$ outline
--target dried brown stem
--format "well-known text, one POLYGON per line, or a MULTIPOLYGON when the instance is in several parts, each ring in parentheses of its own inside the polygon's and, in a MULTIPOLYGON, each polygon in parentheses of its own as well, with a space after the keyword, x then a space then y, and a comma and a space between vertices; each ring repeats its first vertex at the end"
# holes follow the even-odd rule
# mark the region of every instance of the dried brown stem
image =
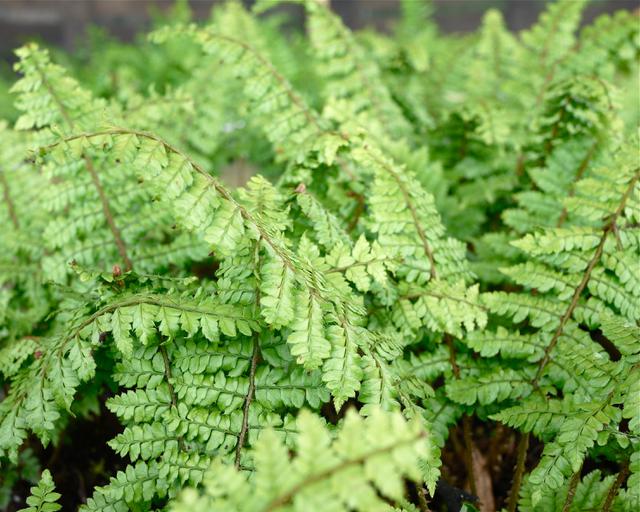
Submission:
POLYGON ((416 483, 415 487, 418 503, 418 507, 421 512, 430 512, 430 511, 424 488, 422 484, 416 483))

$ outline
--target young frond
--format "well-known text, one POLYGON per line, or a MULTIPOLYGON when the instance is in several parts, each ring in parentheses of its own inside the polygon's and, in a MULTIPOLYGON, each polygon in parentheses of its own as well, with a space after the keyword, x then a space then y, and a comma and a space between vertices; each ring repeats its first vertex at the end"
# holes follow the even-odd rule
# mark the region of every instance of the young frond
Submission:
POLYGON ((40 479, 37 485, 31 488, 31 494, 26 500, 28 507, 21 509, 21 512, 55 512, 63 508, 56 502, 60 497, 59 493, 55 492, 55 486, 49 470, 44 470, 40 479))

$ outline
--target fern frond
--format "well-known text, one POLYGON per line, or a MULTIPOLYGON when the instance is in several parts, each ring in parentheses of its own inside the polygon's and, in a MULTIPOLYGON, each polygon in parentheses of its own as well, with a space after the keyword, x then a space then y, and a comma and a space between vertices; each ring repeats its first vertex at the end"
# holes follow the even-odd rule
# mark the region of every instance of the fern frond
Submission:
POLYGON ((409 128, 401 115, 380 75, 374 60, 369 57, 350 31, 343 25, 342 20, 319 2, 304 0, 304 5, 308 16, 310 41, 319 64, 319 74, 327 78, 324 94, 327 101, 325 110, 329 116, 340 121, 358 119, 359 123, 369 126, 373 130, 392 138, 409 135, 409 128))
MULTIPOLYGON (((532 502, 534 506, 547 494, 558 489, 571 477, 573 482, 595 440, 604 443, 605 428, 620 421, 620 411, 610 403, 619 392, 626 396, 628 388, 622 384, 631 370, 628 366, 616 365, 608 360, 608 356, 579 327, 580 320, 589 314, 590 323, 599 322, 599 318, 615 318, 618 313, 635 318, 633 303, 613 276, 602 269, 603 254, 615 246, 620 250, 626 250, 614 231, 629 221, 627 204, 633 204, 640 173, 628 162, 619 176, 614 177, 606 167, 576 183, 576 196, 596 191, 591 182, 608 183, 604 198, 611 197, 597 216, 583 210, 572 201, 567 202, 568 218, 580 219, 582 224, 604 223, 604 227, 551 228, 540 234, 528 235, 515 244, 543 266, 526 265, 509 270, 522 285, 539 290, 542 296, 533 298, 514 294, 494 293, 485 297, 485 303, 494 311, 512 316, 515 323, 528 318, 531 326, 541 329, 539 339, 545 346, 543 357, 538 361, 535 375, 530 384, 540 385, 547 374, 554 379, 555 367, 559 368, 565 390, 574 389, 576 403, 569 409, 577 412, 563 423, 545 448, 541 461, 531 474, 527 485, 533 485, 532 502), (597 316, 581 311, 596 305, 597 316), (591 295, 586 304, 582 294, 591 295), (545 297, 554 294, 554 300, 545 297)), ((523 420, 516 420, 505 411, 507 421, 522 421, 521 425, 531 430, 541 420, 539 432, 552 433, 544 423, 549 416, 530 416, 525 406, 523 420)))
POLYGON ((382 506, 382 499, 400 500, 405 492, 400 474, 414 480, 421 478, 417 460, 425 451, 424 434, 417 422, 407 423, 397 414, 376 412, 364 420, 353 413, 348 413, 334 441, 320 420, 307 412, 302 412, 297 421, 300 433, 295 446, 295 455, 290 458, 284 445, 272 431, 267 431, 255 447, 256 473, 251 480, 216 461, 205 477, 203 492, 192 490, 185 492, 173 507, 177 511, 191 509, 195 506, 210 510, 263 510, 268 511, 289 508, 293 510, 326 509, 328 504, 335 510, 374 508, 382 506), (353 493, 353 487, 344 485, 346 474, 358 481, 358 493, 353 493))
POLYGON ((55 486, 51 474, 48 470, 44 470, 38 483, 37 486, 31 488, 31 494, 26 500, 28 507, 21 509, 21 512, 55 512, 63 508, 57 502, 61 495, 55 491, 55 486))
MULTIPOLYGON (((201 46, 204 52, 220 59, 233 69, 237 78, 243 81, 245 97, 252 103, 252 114, 264 120, 259 124, 270 127, 265 134, 278 151, 285 153, 288 158, 301 162, 306 160, 306 154, 313 151, 320 162, 332 163, 337 151, 342 144, 341 138, 328 132, 323 120, 305 104, 282 75, 261 55, 249 45, 234 37, 205 30, 197 30, 194 26, 185 28, 176 33, 191 35, 201 46), (324 150, 315 152, 316 147, 324 150), (286 153, 293 149, 295 153, 286 153)), ((153 33, 152 39, 159 44, 176 34, 175 27, 153 33)))

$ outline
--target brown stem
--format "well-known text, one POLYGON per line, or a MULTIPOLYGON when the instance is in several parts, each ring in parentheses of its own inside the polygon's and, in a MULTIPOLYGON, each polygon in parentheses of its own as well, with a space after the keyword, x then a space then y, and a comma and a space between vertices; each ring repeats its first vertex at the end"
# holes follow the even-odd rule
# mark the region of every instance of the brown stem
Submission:
POLYGON ((253 354, 251 360, 249 379, 249 384, 244 403, 243 412, 242 425, 238 437, 235 455, 235 465, 236 469, 240 468, 241 456, 241 451, 244 446, 249 427, 248 426, 250 408, 255 392, 255 375, 260 352, 259 343, 259 337, 258 333, 254 333, 253 340, 253 354))
MULTIPOLYGON (((255 377, 258 361, 260 354, 259 333, 255 332, 253 336, 253 352, 250 365, 249 380, 248 389, 244 401, 242 422, 241 429, 238 435, 234 464, 237 470, 241 468, 241 453, 245 443, 249 428, 249 422, 250 406, 255 394, 255 377)), ((256 290, 255 295, 256 309, 260 310, 260 282, 261 278, 260 274, 261 270, 260 256, 260 252, 262 237, 260 237, 254 246, 254 264, 253 272, 256 290)))
POLYGON ((164 346, 160 345, 159 350, 162 356, 164 365, 164 369, 165 379, 168 386, 171 402, 172 407, 177 407, 177 399, 174 388, 171 381, 172 380, 172 376, 170 363, 168 358, 168 354, 164 346))
POLYGON ((355 208, 350 222, 347 228, 347 232, 351 232, 355 228, 358 223, 361 216, 365 209, 365 202, 364 197, 360 194, 354 193, 349 194, 356 199, 357 203, 355 208))
POLYGON ((19 229, 19 222, 15 211, 15 207, 12 199, 10 193, 9 185, 6 177, 3 172, 0 172, 0 182, 3 187, 3 197, 7 205, 9 216, 13 225, 16 230, 19 229))
MULTIPOLYGON (((465 464, 471 491, 475 496, 476 492, 476 481, 473 466, 473 445, 471 428, 470 417, 465 415, 462 420, 463 434, 463 439, 465 447, 464 454, 465 464)), ((460 379, 460 370, 456 360, 455 349, 452 336, 447 333, 444 337, 444 340, 449 350, 449 357, 455 379, 460 379)))
POLYGON ((628 462, 623 465, 615 480, 609 489, 605 501, 603 505, 602 512, 610 512, 611 508, 620 488, 629 475, 629 467, 628 462))
POLYGON ((623 250, 622 239, 621 241, 619 229, 616 222, 613 225, 613 232, 616 239, 616 245, 619 251, 623 250))
POLYGON ((91 160, 86 156, 83 157, 87 168, 91 176, 92 181, 98 193, 105 218, 114 238, 118 251, 125 265, 125 271, 130 271, 133 267, 132 262, 128 256, 126 246, 122 238, 120 230, 115 223, 113 215, 110 208, 109 203, 96 171, 91 160))
POLYGON ((516 176, 520 177, 521 176, 523 175, 525 167, 525 156, 524 152, 521 152, 518 156, 516 163, 516 176))
POLYGON ((513 482, 509 495, 508 507, 507 508, 508 512, 515 512, 519 495, 521 485, 525 469, 526 458, 530 439, 530 433, 526 432, 521 435, 517 449, 517 459, 513 482))
POLYGON ((497 423, 495 429, 494 435, 490 441, 487 456, 487 463, 488 467, 493 468, 497 466, 497 462, 503 450, 508 442, 508 439, 504 439, 509 435, 509 430, 501 423, 497 423))
MULTIPOLYGON (((159 351, 161 354, 163 359, 164 367, 165 380, 167 384, 170 396, 172 408, 177 409, 177 398, 172 382, 172 377, 171 368, 166 348, 162 345, 159 346, 159 351)), ((186 449, 182 436, 178 436, 178 443, 181 450, 185 451, 186 449)))
POLYGON ((473 464, 473 445, 471 423, 471 417, 465 415, 462 420, 463 434, 463 438, 465 446, 465 457, 468 470, 468 476, 471 494, 477 495, 477 488, 476 477, 473 464))
POLYGON ((545 153, 544 157, 545 161, 553 149, 553 143, 556 138, 558 134, 559 128, 565 114, 565 110, 563 108, 560 113, 558 118, 554 124, 549 138, 545 144, 545 150, 544 148, 545 153))
POLYGON ((580 480, 582 465, 581 465, 580 469, 573 474, 570 480, 566 499, 563 507, 561 512, 569 512, 573 501, 574 500, 577 486, 580 480))
POLYGON ((459 434, 457 429, 453 429, 450 433, 449 438, 453 446, 454 453, 460 457, 464 460, 464 453, 465 449, 461 443, 459 438, 459 434))
POLYGON ((414 484, 417 497, 418 501, 418 507, 421 512, 430 512, 429 506, 425 494, 424 488, 422 484, 418 483, 414 484))
POLYGON ((458 379, 460 378, 460 370, 456 360, 455 349, 452 336, 447 333, 444 337, 444 340, 449 350, 449 358, 453 373, 455 378, 458 379))

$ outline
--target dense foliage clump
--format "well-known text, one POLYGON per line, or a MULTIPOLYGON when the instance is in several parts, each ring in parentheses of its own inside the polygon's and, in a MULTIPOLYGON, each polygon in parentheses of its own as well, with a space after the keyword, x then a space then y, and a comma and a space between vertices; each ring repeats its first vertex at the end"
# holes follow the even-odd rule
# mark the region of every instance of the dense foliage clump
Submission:
POLYGON ((0 379, 4 388, 0 405, 1 507, 8 507, 24 481, 34 482, 26 511, 52 511, 79 507, 83 511, 290 511, 457 510, 465 499, 482 510, 561 511, 633 511, 640 506, 640 179, 638 146, 640 38, 637 15, 621 11, 581 29, 582 0, 552 2, 534 26, 518 35, 508 32, 498 11, 488 11, 477 34, 444 37, 431 22, 429 4, 408 0, 392 36, 369 31, 353 33, 321 1, 305 0, 306 34, 288 33, 277 1, 259 1, 253 14, 234 1, 216 8, 207 25, 193 25, 184 1, 148 37, 129 47, 94 34, 91 56, 61 57, 32 43, 17 50, 16 77, 0 128, 0 379), (99 441, 97 433, 109 428, 112 454, 95 460, 78 496, 66 496, 59 455, 99 441), (82 422, 92 425, 97 437, 72 435, 82 422), (237 184, 239 172, 252 177, 237 184))

